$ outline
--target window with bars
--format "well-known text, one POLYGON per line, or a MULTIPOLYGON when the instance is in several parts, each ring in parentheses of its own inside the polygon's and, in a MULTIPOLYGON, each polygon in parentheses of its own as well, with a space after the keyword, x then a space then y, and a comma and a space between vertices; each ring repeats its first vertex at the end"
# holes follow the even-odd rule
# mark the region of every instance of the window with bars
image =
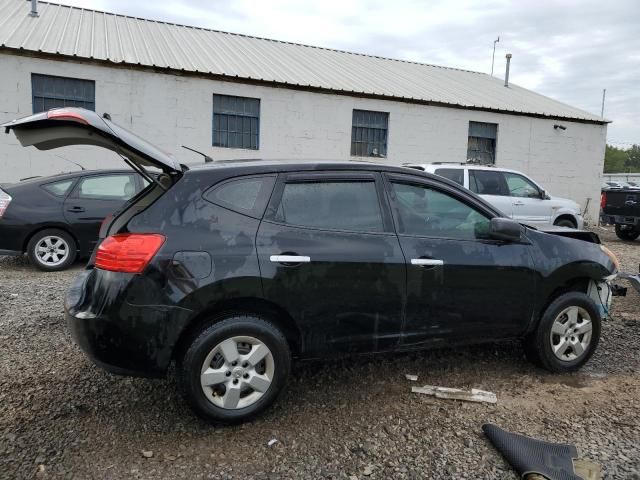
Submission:
POLYGON ((95 111, 95 82, 90 80, 53 76, 33 73, 31 77, 32 81, 32 103, 33 113, 47 111, 53 108, 64 107, 80 107, 95 111))
POLYGON ((467 162, 477 164, 495 164, 497 133, 498 124, 469 121, 467 162))
POLYGON ((225 95, 213 94, 213 146, 231 148, 251 149, 259 150, 259 133, 260 99, 225 95))
POLYGON ((353 109, 352 127, 351 156, 374 157, 387 157, 387 137, 389 112, 381 112, 358 110, 353 109))

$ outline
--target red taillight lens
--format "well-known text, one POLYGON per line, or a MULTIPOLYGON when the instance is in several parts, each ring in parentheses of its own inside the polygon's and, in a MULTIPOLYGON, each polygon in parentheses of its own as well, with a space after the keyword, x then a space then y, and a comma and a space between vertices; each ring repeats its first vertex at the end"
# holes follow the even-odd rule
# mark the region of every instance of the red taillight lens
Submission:
POLYGON ((55 119, 62 120, 73 121, 81 123, 88 125, 87 120, 78 112, 71 110, 63 108, 57 108, 59 109, 54 109, 47 112, 47 119, 55 119))
POLYGON ((147 234, 126 233, 122 234, 117 234, 107 237, 100 245, 96 254, 95 265, 98 268, 111 271, 133 273, 141 273, 150 261, 158 251, 165 241, 165 236, 158 234, 147 234))
POLYGON ((602 192, 601 195, 600 209, 604 209, 606 205, 606 200, 607 200, 606 196, 606 192, 602 192))

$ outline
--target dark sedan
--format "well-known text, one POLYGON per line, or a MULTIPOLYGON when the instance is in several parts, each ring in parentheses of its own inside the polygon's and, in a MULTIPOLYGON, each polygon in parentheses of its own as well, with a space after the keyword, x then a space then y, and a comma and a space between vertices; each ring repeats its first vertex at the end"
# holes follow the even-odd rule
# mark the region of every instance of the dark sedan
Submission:
POLYGON ((105 217, 119 209, 124 203, 144 188, 144 179, 138 174, 130 170, 109 170, 85 171, 28 179, 17 183, 0 185, 0 255, 20 255, 26 252, 34 265, 43 270, 52 271, 63 270, 73 263, 75 259, 90 256, 97 241, 100 226, 105 217))

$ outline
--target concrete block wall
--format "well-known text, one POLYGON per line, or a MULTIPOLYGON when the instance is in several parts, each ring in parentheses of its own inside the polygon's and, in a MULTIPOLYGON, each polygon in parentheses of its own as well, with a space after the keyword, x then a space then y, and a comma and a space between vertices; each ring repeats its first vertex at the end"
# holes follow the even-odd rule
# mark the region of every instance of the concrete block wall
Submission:
MULTIPOLYGON (((32 113, 31 72, 88 79, 96 81, 96 112, 110 112, 114 121, 156 144, 183 163, 200 163, 200 157, 179 147, 184 144, 208 153, 215 159, 232 158, 311 158, 350 159, 351 122, 353 108, 389 112, 388 158, 375 160, 393 163, 447 161, 465 162, 469 121, 498 123, 497 165, 522 171, 531 176, 554 195, 573 199, 584 207, 589 198, 588 219, 597 219, 607 126, 451 108, 425 106, 396 102, 308 92, 252 85, 76 62, 60 61, 0 53, 0 70, 4 73, 0 86, 0 123, 32 113), (231 149, 212 147, 212 97, 214 93, 252 97, 261 99, 260 150, 231 149), (562 124, 567 130, 553 129, 555 124, 562 124)), ((78 169, 69 160, 80 163, 88 169, 124 167, 122 160, 111 152, 93 147, 68 147, 48 152, 19 147, 14 136, 1 134, 0 139, 0 184, 33 175, 46 175, 78 169)))

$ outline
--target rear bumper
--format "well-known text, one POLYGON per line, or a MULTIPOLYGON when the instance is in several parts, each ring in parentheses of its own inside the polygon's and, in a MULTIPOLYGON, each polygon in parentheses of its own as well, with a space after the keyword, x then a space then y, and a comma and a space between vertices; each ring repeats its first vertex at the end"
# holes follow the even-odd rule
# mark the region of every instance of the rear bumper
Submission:
POLYGON ((612 225, 627 225, 635 227, 640 227, 640 217, 627 216, 615 215, 611 215, 601 214, 600 219, 601 223, 612 225))
MULTIPOLYGON (((173 350, 181 333, 191 316, 191 311, 179 307, 162 305, 138 305, 131 302, 135 283, 145 279, 129 274, 91 270, 87 270, 78 276, 68 291, 65 300, 65 315, 68 328, 75 342, 95 364, 108 371, 117 374, 150 377, 163 376, 172 359, 173 350)), ((144 287, 150 288, 147 281, 144 287)))

